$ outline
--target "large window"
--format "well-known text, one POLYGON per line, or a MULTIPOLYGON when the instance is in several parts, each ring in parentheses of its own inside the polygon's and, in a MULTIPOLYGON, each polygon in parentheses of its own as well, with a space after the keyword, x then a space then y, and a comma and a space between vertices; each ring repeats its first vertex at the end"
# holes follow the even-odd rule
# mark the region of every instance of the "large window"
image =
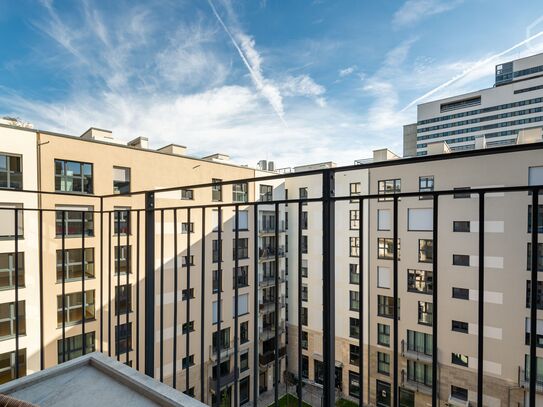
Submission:
POLYGON ((455 332, 463 333, 467 334, 469 331, 469 324, 466 322, 454 320, 452 320, 451 325, 451 330, 455 332))
POLYGON ((309 377, 309 360, 307 356, 303 355, 302 356, 302 370, 301 372, 302 378, 308 379, 309 377))
POLYGON ((19 156, 3 154, 0 154, 0 188, 16 189, 19 190, 23 188, 23 181, 21 165, 21 157, 19 156))
POLYGON ((360 361, 360 350, 359 346, 351 344, 349 346, 349 363, 352 365, 358 366, 360 361))
POLYGON ((407 369, 407 377, 409 381, 419 383, 431 387, 432 385, 432 365, 426 364, 416 361, 408 360, 407 369))
POLYGON ((458 353, 452 353, 451 356, 451 363, 454 364, 465 367, 468 367, 469 363, 469 359, 468 356, 458 353))
POLYGON ((350 215, 350 230, 358 230, 359 228, 359 210, 351 210, 349 211, 350 215))
POLYGON ((122 167, 113 167, 113 192, 116 194, 124 194, 130 192, 130 168, 122 167))
POLYGON ((351 371, 349 371, 349 395, 352 397, 358 398, 360 394, 360 383, 359 374, 355 372, 351 371))
POLYGON ((114 213, 113 226, 113 230, 115 235, 119 234, 124 235, 130 233, 130 208, 125 208, 127 207, 122 208, 116 207, 114 213))
MULTIPOLYGON (((303 188, 299 188, 299 199, 303 200, 308 198, 308 188, 306 187, 301 187, 303 188)), ((307 202, 303 202, 302 205, 307 205, 307 202)))
POLYGON ((304 307, 302 307, 301 312, 301 323, 303 326, 307 326, 308 324, 308 308, 304 307))
POLYGON ((413 292, 428 294, 432 294, 433 290, 433 272, 431 271, 424 270, 408 269, 408 279, 407 281, 408 291, 413 292))
POLYGON ((357 291, 349 291, 350 297, 350 310, 353 311, 358 311, 360 306, 359 296, 359 292, 357 291))
POLYGON ((93 194, 93 166, 89 163, 61 160, 55 159, 55 191, 80 193, 89 194, 93 194))
MULTIPOLYGON (((538 233, 543 233, 543 205, 538 205, 538 233)), ((532 229, 532 205, 528 205, 528 233, 531 233, 532 229)))
MULTIPOLYGON (((394 254, 394 246, 392 238, 378 238, 378 258, 386 260, 393 260, 394 254)), ((400 256, 400 239, 398 239, 398 260, 400 256)))
POLYGON ((314 379, 315 383, 322 385, 324 384, 324 363, 318 360, 314 360, 314 379))
POLYGON ((418 323, 423 325, 427 325, 431 326, 433 322, 433 303, 420 301, 418 303, 418 323))
POLYGON ((125 323, 115 327, 116 355, 121 355, 119 354, 125 353, 132 350, 132 323, 125 323))
MULTIPOLYGON (((64 354, 63 351, 63 339, 58 340, 57 344, 58 354, 58 363, 71 360, 83 355, 83 335, 79 334, 71 337, 66 338, 64 341, 64 354)), ((85 342, 86 344, 85 349, 86 353, 90 353, 96 351, 95 344, 95 332, 89 332, 85 334, 85 342)))
POLYGON ((222 240, 221 240, 219 245, 219 240, 213 240, 212 243, 212 260, 215 264, 216 263, 219 261, 219 251, 220 253, 220 257, 222 262, 222 240))
MULTIPOLYGON (((239 268, 238 266, 237 279, 237 286, 238 288, 247 287, 249 284, 249 271, 248 266, 240 266, 239 268)), ((233 269, 234 273, 234 280, 233 285, 234 289, 236 287, 235 268, 233 269)))
MULTIPOLYGON (((75 292, 77 293, 65 294, 65 307, 63 313, 62 295, 57 295, 57 324, 60 328, 62 326, 63 316, 64 314, 66 325, 72 325, 80 323, 83 318, 83 296, 81 292, 75 292)), ((95 290, 90 290, 85 292, 85 311, 84 309, 85 320, 91 320, 95 318, 95 290)))
POLYGON ((81 237, 83 232, 86 236, 94 236, 94 219, 93 208, 85 206, 83 207, 62 207, 56 206, 56 236, 61 238, 63 230, 62 221, 64 215, 64 235, 67 237, 81 237))
POLYGON ((350 257, 358 257, 359 255, 359 237, 351 237, 349 238, 350 246, 350 257))
MULTIPOLYGON (((537 270, 539 271, 543 271, 543 243, 538 243, 537 266, 537 270)), ((531 242, 528 242, 527 247, 527 270, 531 270, 532 264, 532 247, 531 242)))
MULTIPOLYGON (((350 183, 350 196, 360 196, 361 192, 361 183, 359 182, 355 182, 357 183, 350 183)), ((357 199, 353 199, 349 202, 354 203, 359 201, 357 199)))
POLYGON ((272 201, 273 199, 273 187, 270 185, 260 185, 260 201, 267 202, 272 201))
MULTIPOLYGON (((538 280, 537 285, 537 299, 536 297, 537 305, 537 309, 542 310, 543 310, 543 282, 538 280)), ((531 307, 531 282, 529 279, 526 283, 526 307, 529 308, 531 307)))
POLYGON ((26 349, 20 349, 17 354, 13 351, 0 354, 0 384, 8 382, 16 378, 16 364, 18 365, 19 377, 26 376, 26 349))
POLYGON ((239 380, 239 389, 240 405, 242 405, 249 402, 250 396, 250 378, 249 376, 239 380))
MULTIPOLYGON (((378 194, 383 195, 399 193, 401 192, 401 179, 391 179, 389 180, 382 180, 378 181, 378 194)), ((392 198, 388 198, 382 197, 384 198, 379 198, 379 201, 383 201, 392 200, 392 198)))
POLYGON ((1 208, 0 211, 0 239, 13 239, 15 236, 15 214, 17 211, 17 236, 19 239, 23 238, 24 230, 24 214, 23 205, 18 203, 0 203, 1 208))
POLYGON ((211 188, 212 190, 212 201, 214 202, 218 202, 222 201, 222 185, 219 183, 223 181, 220 179, 215 179, 215 178, 211 180, 213 184, 211 188))
POLYGON ((419 262, 426 263, 431 263, 433 260, 433 240, 425 239, 419 239, 419 251, 418 258, 419 262))
POLYGON ((353 338, 359 338, 360 328, 360 326, 359 319, 350 317, 349 320, 349 329, 350 337, 353 338))
POLYGON ((470 257, 469 255, 453 254, 453 265, 464 266, 470 266, 470 257))
POLYGON ((465 300, 469 300, 469 289, 454 287, 452 287, 452 298, 465 300))
POLYGON ((194 200, 194 190, 192 189, 183 189, 185 188, 181 189, 181 199, 184 200, 194 200))
MULTIPOLYGON (((430 192, 434 190, 434 176, 421 176, 423 177, 419 177, 419 192, 430 192)), ((432 199, 432 195, 423 195, 425 196, 420 196, 420 199, 432 199)))
POLYGON ((452 398, 466 402, 468 401, 468 390, 464 388, 452 385, 451 386, 451 396, 452 398))
MULTIPOLYGON (((0 253, 0 290, 6 289, 10 289, 15 287, 15 253, 0 253)), ((24 261, 24 253, 20 252, 18 254, 18 265, 17 263, 18 271, 18 286, 22 288, 25 284, 24 261)))
MULTIPOLYGON (((6 303, 0 304, 0 340, 4 340, 9 338, 15 336, 16 332, 15 303, 15 302, 6 303)), ((18 301, 18 321, 19 319, 18 334, 21 335, 25 335, 26 331, 25 305, 25 301, 18 301)))
POLYGON ((394 308, 394 298, 388 296, 378 295, 378 315, 383 317, 392 318, 393 318, 394 308))
POLYGON ((385 324, 378 323, 377 326, 378 328, 377 341, 379 345, 390 347, 390 326, 385 324))
POLYGON ((240 344, 243 344, 248 342, 249 340, 249 330, 248 321, 247 321, 240 323, 240 344))
POLYGON ((246 183, 236 183, 232 185, 232 201, 238 203, 244 203, 248 201, 248 184, 246 183))
MULTIPOLYGON (((83 249, 65 249, 64 264, 65 281, 81 279, 83 271, 85 272, 85 278, 94 278, 95 273, 94 268, 94 248, 85 248, 84 259, 83 258, 83 249)), ((63 279, 62 254, 62 250, 56 250, 56 266, 57 282, 61 282, 63 279)))
MULTIPOLYGON (((237 219, 238 225, 238 230, 243 231, 244 231, 248 230, 249 226, 249 212, 245 210, 239 210, 237 219)), ((234 226, 233 231, 235 231, 235 223, 234 226)))
POLYGON ((132 312, 131 306, 132 288, 132 284, 127 285, 121 285, 115 287, 116 297, 115 315, 121 314, 122 315, 132 312))
POLYGON ((115 246, 114 255, 114 262, 113 267, 116 275, 119 271, 121 275, 128 273, 126 272, 132 273, 131 254, 131 245, 128 246, 125 245, 121 246, 115 246))
MULTIPOLYGON (((249 257, 249 253, 248 238, 239 238, 237 241, 237 259, 245 259, 249 257)), ((235 261, 236 257, 236 239, 233 239, 233 258, 235 261)))
POLYGON ((407 332, 407 350, 411 351, 424 354, 430 356, 433 354, 433 350, 432 335, 415 331, 409 330, 407 332))
POLYGON ((350 264, 349 267, 349 283, 352 284, 359 284, 359 279, 360 275, 358 271, 358 264, 350 264))
POLYGON ((469 221, 453 221, 453 232, 470 232, 470 226, 471 222, 469 221))
POLYGON ((220 348, 221 350, 225 350, 230 348, 230 328, 225 328, 220 331, 220 334, 217 333, 217 331, 214 331, 212 335, 212 348, 216 353, 216 350, 219 345, 217 338, 218 336, 220 339, 220 348))
POLYGON ((390 355, 387 353, 381 352, 377 352, 377 360, 378 358, 377 368, 378 372, 385 375, 389 375, 390 371, 390 355))

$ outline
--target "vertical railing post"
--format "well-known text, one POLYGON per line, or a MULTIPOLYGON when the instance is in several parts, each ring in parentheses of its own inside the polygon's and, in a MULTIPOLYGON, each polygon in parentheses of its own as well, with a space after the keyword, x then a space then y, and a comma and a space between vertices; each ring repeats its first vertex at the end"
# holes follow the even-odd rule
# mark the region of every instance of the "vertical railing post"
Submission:
POLYGON ((140 371, 139 370, 140 343, 140 311, 139 307, 140 303, 140 212, 141 211, 137 210, 136 239, 136 370, 140 371))
POLYGON ((15 222, 14 241, 14 257, 15 277, 15 301, 14 305, 15 325, 15 374, 16 378, 20 378, 19 359, 19 328, 20 324, 19 317, 19 277, 18 273, 19 263, 19 235, 18 231, 19 217, 18 209, 16 207, 14 215, 15 222))
POLYGON ((200 290, 201 298, 201 302, 200 307, 201 311, 200 320, 201 327, 200 342, 200 383, 201 388, 200 391, 200 401, 205 403, 205 377, 204 354, 205 332, 205 305, 207 296, 205 283, 206 263, 206 249, 205 245, 206 241, 206 230, 205 221, 206 209, 202 207, 201 240, 201 292, 200 290))
POLYGON ((100 352, 103 352, 103 345, 104 341, 103 334, 103 313, 104 306, 103 291, 104 293, 103 281, 104 275, 103 277, 104 265, 103 258, 104 260, 103 251, 104 230, 103 223, 104 208, 103 205, 103 197, 100 197, 100 259, 100 324, 99 328, 100 334, 100 352))
POLYGON ((161 209, 160 212, 160 304, 159 313, 160 311, 159 320, 159 335, 160 339, 159 348, 159 356, 160 362, 159 371, 160 381, 163 382, 164 376, 164 209, 161 209))
POLYGON ((484 236, 485 230, 484 226, 485 212, 485 196, 484 192, 479 192, 479 224, 478 273, 478 345, 477 352, 478 356, 477 381, 477 406, 483 406, 483 391, 484 357, 484 301, 485 279, 484 260, 485 252, 484 245, 485 241, 484 236))
POLYGON ((115 252, 117 257, 115 263, 116 263, 117 281, 116 286, 114 291, 115 295, 115 311, 116 317, 115 340, 115 354, 118 362, 120 359, 120 340, 121 332, 120 315, 121 317, 120 306, 121 282, 120 283, 121 267, 120 265, 122 249, 120 241, 120 224, 121 210, 114 210, 117 217, 114 221, 116 225, 117 230, 116 234, 116 238, 117 244, 115 252))
POLYGON ((297 300, 298 338, 298 378, 297 383, 298 407, 302 407, 302 401, 303 397, 302 388, 302 342, 302 298, 301 300, 302 292, 302 268, 303 264, 302 253, 302 227, 303 209, 302 202, 298 202, 298 234, 297 238, 298 246, 297 254, 298 258, 297 293, 297 300))
POLYGON ((538 217, 539 209, 539 191, 536 187, 532 192, 531 235, 531 287, 530 330, 530 359, 529 364, 530 368, 529 387, 529 407, 536 407, 537 366, 537 361, 536 350, 538 341, 537 336, 538 284, 538 235, 539 221, 538 217))
POLYGON ((145 222, 145 314, 145 374, 154 378, 154 353, 155 342, 154 338, 155 326, 155 268, 154 261, 155 255, 154 251, 155 245, 155 204, 154 193, 146 193, 145 200, 145 207, 146 211, 145 222))
POLYGON ((399 310, 399 306, 398 267, 399 253, 398 234, 398 197, 394 195, 393 202, 393 306, 394 304, 393 313, 393 389, 392 406, 398 406, 398 357, 399 334, 398 330, 399 310))
MULTIPOLYGON (((186 353, 186 359, 187 367, 186 365, 185 384, 185 392, 188 394, 190 387, 190 320, 190 311, 191 289, 191 280, 190 278, 191 268, 191 210, 189 207, 187 210, 187 254, 186 258, 187 268, 186 267, 187 275, 187 286, 186 291, 187 289, 186 321, 187 327, 185 347, 186 353)), ((177 307, 177 304, 174 305, 177 307)))
POLYGON ((432 243, 433 247, 432 272, 433 283, 432 292, 432 304, 433 309, 432 320, 432 397, 432 405, 437 407, 438 403, 438 339, 438 293, 437 295, 438 289, 438 237, 438 201, 439 195, 434 192, 433 199, 433 238, 432 243))
POLYGON ((66 276, 66 250, 65 246, 66 224, 66 214, 65 210, 62 210, 62 224, 61 231, 62 235, 61 240, 61 248, 62 252, 61 256, 62 266, 62 305, 62 362, 66 361, 66 302, 65 284, 66 276))
POLYGON ((238 300, 239 292, 238 286, 239 268, 239 205, 235 205, 235 216, 234 225, 235 229, 234 246, 234 405, 238 406, 238 401, 239 397, 238 390, 239 372, 238 374, 239 346, 238 348, 239 340, 238 333, 239 327, 239 304, 238 300))
MULTIPOLYGON (((177 374, 177 343, 178 339, 177 337, 178 301, 178 259, 177 230, 177 209, 173 209, 173 219, 174 227, 173 231, 174 235, 174 247, 173 260, 174 258, 173 277, 174 284, 173 291, 174 296, 173 307, 173 339, 172 343, 173 347, 172 352, 173 361, 172 372, 173 377, 172 382, 172 387, 176 390, 177 374)), ((188 328, 188 322, 187 325, 188 328)))
POLYGON ((217 348, 216 383, 216 399, 217 405, 220 405, 221 397, 221 351, 222 345, 221 341, 222 337, 221 329, 222 307, 221 300, 222 302, 222 207, 218 206, 218 211, 217 245, 217 276, 218 280, 217 285, 217 336, 216 344, 217 348))
POLYGON ((359 298, 359 308, 358 312, 359 324, 359 389, 359 407, 363 407, 364 399, 363 383, 364 383, 363 377, 364 355, 364 323, 363 318, 365 310, 364 309, 364 294, 363 261, 364 259, 363 254, 364 244, 363 239, 364 235, 363 230, 364 225, 363 220, 363 215, 364 201, 361 197, 358 202, 358 209, 359 213, 358 220, 359 234, 358 232, 359 244, 358 262, 359 280, 358 284, 359 298))
POLYGON ((253 205, 253 249, 254 255, 253 259, 254 277, 254 296, 253 301, 254 307, 253 330, 253 337, 254 335, 253 345, 253 406, 258 406, 259 384, 259 340, 258 336, 259 330, 258 324, 259 318, 259 260, 258 242, 259 240, 258 229, 258 204, 253 205))
POLYGON ((85 227, 86 215, 85 210, 81 212, 82 219, 81 252, 81 266, 82 271, 81 282, 82 306, 82 352, 84 356, 86 353, 86 318, 85 314, 86 310, 86 305, 85 282, 85 273, 86 269, 85 264, 85 227))
POLYGON ((279 232, 279 204, 275 202, 275 223, 274 227, 275 231, 274 236, 275 240, 274 267, 275 274, 274 283, 275 284, 274 291, 275 295, 274 314, 274 326, 275 330, 274 343, 274 398, 276 405, 278 405, 279 393, 279 376, 280 371, 279 350, 279 341, 280 337, 279 324, 279 314, 280 310, 279 305, 279 232))
POLYGON ((325 170, 323 173, 322 198, 323 232, 323 263, 323 355, 324 359, 323 406, 335 406, 335 266, 334 262, 335 254, 335 202, 333 198, 335 193, 335 173, 331 170, 325 170))
POLYGON ((44 285, 43 278, 43 211, 41 208, 39 211, 39 229, 38 233, 39 245, 39 285, 40 307, 40 370, 43 370, 45 367, 45 358, 44 351, 45 353, 44 342, 44 318, 43 289, 44 285))

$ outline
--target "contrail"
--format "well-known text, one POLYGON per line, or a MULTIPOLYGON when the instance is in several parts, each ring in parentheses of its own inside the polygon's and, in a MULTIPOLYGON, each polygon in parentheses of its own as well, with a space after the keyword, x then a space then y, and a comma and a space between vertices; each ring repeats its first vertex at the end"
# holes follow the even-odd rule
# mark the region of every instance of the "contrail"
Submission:
POLYGON ((399 112, 403 112, 405 111, 414 105, 430 96, 454 83, 463 78, 473 71, 481 66, 489 63, 493 60, 502 56, 510 52, 543 35, 543 31, 542 31, 518 43, 511 47, 506 50, 494 55, 476 63, 470 68, 446 82, 431 90, 425 94, 417 98, 411 102, 399 112))
MULTIPOLYGON (((247 59, 244 53, 227 27, 218 13, 211 0, 207 0, 214 14, 221 25, 231 40, 239 55, 249 72, 254 82, 257 87, 264 95, 266 98, 265 91, 265 85, 262 80, 260 73, 255 71, 247 59)), ((286 127, 287 124, 283 116, 283 112, 272 102, 268 96, 267 99, 279 118, 286 127)))

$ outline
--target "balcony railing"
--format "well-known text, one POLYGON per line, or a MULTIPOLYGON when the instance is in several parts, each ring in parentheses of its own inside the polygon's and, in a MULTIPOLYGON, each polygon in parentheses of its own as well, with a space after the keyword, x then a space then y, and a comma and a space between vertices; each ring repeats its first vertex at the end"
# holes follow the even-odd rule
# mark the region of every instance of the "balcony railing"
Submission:
MULTIPOLYGON (((259 310, 263 312, 273 311, 275 309, 275 305, 276 303, 275 299, 264 298, 262 302, 259 305, 259 310)), ((278 308, 280 309, 285 308, 286 300, 285 301, 285 296, 280 296, 279 300, 278 301, 278 308)))
POLYGON ((209 380, 209 385, 210 389, 217 389, 217 388, 220 382, 220 388, 222 389, 231 385, 235 382, 236 378, 236 370, 234 370, 234 369, 229 372, 221 375, 219 380, 217 380, 217 378, 210 377, 209 380))
POLYGON ((269 260, 273 259, 277 256, 280 257, 284 257, 285 255, 285 250, 284 246, 279 246, 278 248, 272 247, 268 247, 263 249, 259 249, 259 256, 260 260, 269 260))
MULTIPOLYGON (((259 355, 259 362, 261 366, 265 366, 274 361, 275 359, 275 351, 272 350, 259 355)), ((286 347, 281 347, 279 350, 279 358, 283 358, 286 354, 286 347)))
MULTIPOLYGON (((523 388, 528 389, 530 388, 530 378, 527 372, 524 368, 520 367, 519 366, 519 371, 518 375, 519 379, 519 386, 523 388)), ((536 386, 535 388, 537 393, 542 394, 543 394, 543 375, 538 374, 536 377, 536 386)))
POLYGON ((401 342, 401 351, 403 356, 409 359, 415 360, 419 360, 423 362, 432 363, 432 355, 424 352, 423 350, 419 350, 412 344, 410 344, 403 339, 401 342))
MULTIPOLYGON (((265 276, 261 274, 259 282, 260 288, 263 288, 275 285, 276 281, 275 280, 275 275, 267 275, 265 276)), ((281 270, 279 274, 279 283, 283 283, 286 281, 285 278, 285 270, 281 270)))

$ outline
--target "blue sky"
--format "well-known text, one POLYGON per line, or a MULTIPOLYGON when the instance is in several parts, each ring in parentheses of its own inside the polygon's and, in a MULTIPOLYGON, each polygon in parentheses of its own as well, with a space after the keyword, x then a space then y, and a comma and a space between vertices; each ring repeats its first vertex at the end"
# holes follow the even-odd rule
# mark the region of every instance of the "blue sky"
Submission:
POLYGON ((372 149, 386 147, 402 153, 402 125, 416 121, 416 103, 493 85, 494 64, 543 51, 543 2, 525 0, 518 8, 503 0, 312 0, 280 1, 264 0, 62 1, 0 0, 0 115, 17 116, 41 129, 78 135, 91 126, 110 129, 123 141, 146 135, 155 149, 171 142, 188 146, 189 153, 197 156, 218 152, 230 154, 236 162, 254 165, 260 159, 276 160, 278 167, 331 160, 343 165, 371 155, 372 149))

